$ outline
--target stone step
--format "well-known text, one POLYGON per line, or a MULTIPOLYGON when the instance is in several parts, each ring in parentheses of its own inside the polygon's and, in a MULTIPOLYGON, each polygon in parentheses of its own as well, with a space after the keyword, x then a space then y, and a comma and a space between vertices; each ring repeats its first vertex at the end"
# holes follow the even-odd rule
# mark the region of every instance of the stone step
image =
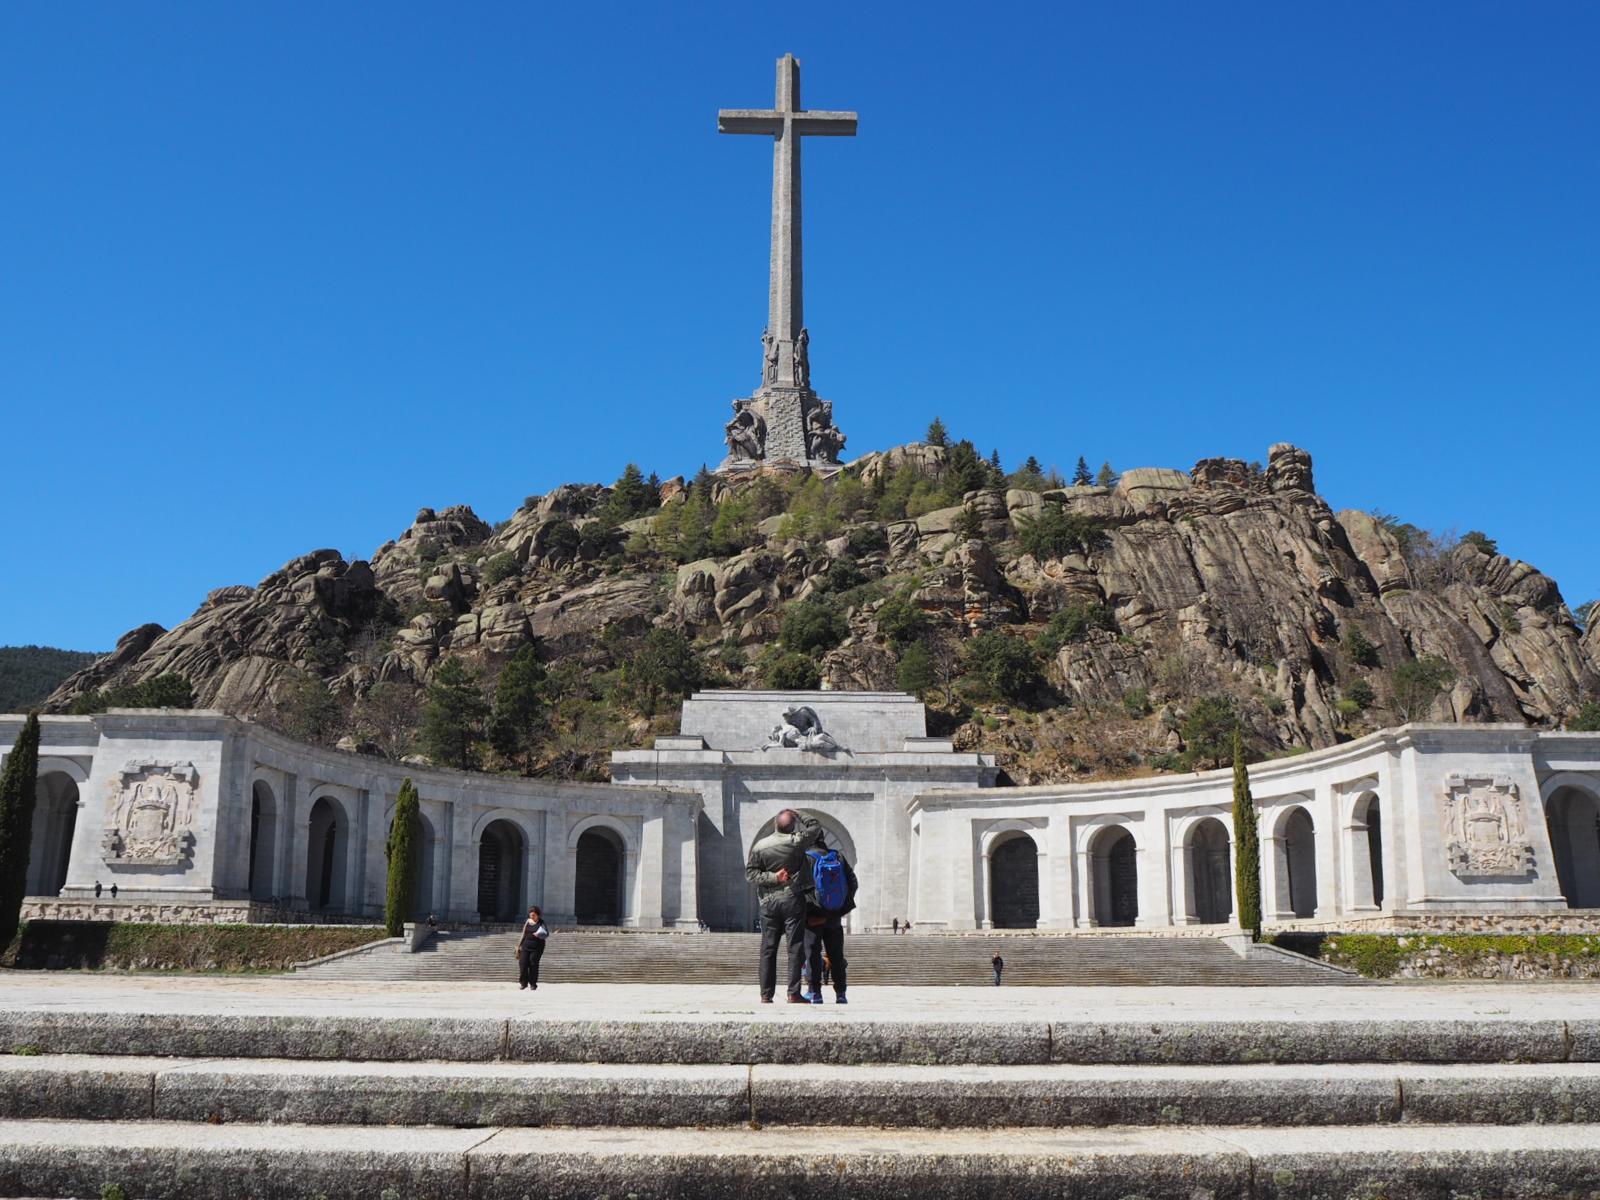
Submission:
POLYGON ((764 1200, 851 1197, 938 1200, 1002 1194, 1016 1200, 1142 1196, 1150 1200, 1404 1195, 1410 1200, 1443 1200, 1464 1195, 1511 1197, 1594 1195, 1600 1188, 1600 1127, 1591 1124, 1439 1126, 1435 1125, 958 1130, 931 1131, 788 1127, 696 1129, 465 1129, 142 1122, 9 1121, 0 1127, 0 1196, 99 1197, 106 1185, 119 1185, 129 1197, 159 1196, 174 1200, 296 1200, 321 1196, 375 1197, 390 1191, 409 1200, 510 1200, 625 1195, 639 1200, 691 1196, 764 1200))
MULTIPOLYGON (((1056 1019, 943 1019, 918 1010, 878 1012, 870 989, 849 1006, 751 1006, 748 1015, 701 1014, 644 1009, 626 1018, 585 1019, 538 1012, 539 991, 516 1016, 340 1015, 295 1011, 299 999, 285 987, 282 996, 259 1011, 103 1011, 65 1006, 0 1009, 0 1049, 35 1053, 378 1061, 649 1063, 663 1065, 788 1063, 795 1064, 1015 1065, 1061 1063, 1122 1065, 1292 1063, 1531 1063, 1600 1062, 1600 1018, 1547 1019, 1501 1015, 1408 1017, 1368 1015, 1358 1006, 1346 1006, 1337 1018, 1284 1020, 1250 1015, 1158 1020, 1056 1019)), ((337 990, 318 1003, 341 1003, 337 990)))
POLYGON ((1233 1125, 1490 1124, 1600 1122, 1600 1064, 1384 1064, 1185 1066, 833 1066, 801 1071, 792 1066, 421 1062, 417 1063, 80 1056, 0 1056, 0 1120, 65 1119, 348 1125, 693 1127, 738 1125, 863 1126, 915 1128, 1233 1125))
MULTIPOLYGON (((992 986, 991 957, 997 950, 1006 959, 1005 981, 1008 986, 1058 986, 1346 984, 1358 981, 1350 974, 1302 957, 1257 946, 1248 961, 1215 938, 1139 936, 1022 937, 865 935, 848 940, 847 949, 852 985, 882 986, 926 984, 992 986)), ((748 983, 753 977, 758 941, 754 934, 658 934, 577 932, 555 935, 541 963, 541 978, 553 983, 612 982, 675 984, 748 983)), ((444 934, 416 954, 399 953, 390 946, 301 969, 307 978, 355 980, 499 980, 514 977, 516 934, 444 934)))

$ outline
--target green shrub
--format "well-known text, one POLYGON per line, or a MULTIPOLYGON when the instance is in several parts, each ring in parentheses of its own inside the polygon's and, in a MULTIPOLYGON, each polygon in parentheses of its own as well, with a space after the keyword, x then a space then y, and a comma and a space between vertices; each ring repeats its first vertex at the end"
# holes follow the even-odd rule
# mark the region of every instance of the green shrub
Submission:
POLYGON ((896 681, 901 690, 908 692, 921 699, 937 684, 937 672, 934 657, 925 643, 918 641, 906 647, 897 666, 896 681))
POLYGON ((1037 640, 1038 649, 1047 656, 1054 656, 1063 645, 1083 641, 1092 630, 1115 631, 1115 622, 1111 611, 1104 603, 1075 601, 1053 614, 1046 629, 1037 640))
POLYGON ((1195 700, 1183 722, 1180 731, 1186 747, 1184 755, 1185 765, 1191 768, 1204 763, 1219 767, 1230 755, 1235 734, 1239 731, 1240 724, 1231 699, 1225 695, 1214 694, 1195 700))
POLYGON ((1361 706, 1353 700, 1346 698, 1341 698, 1334 703, 1335 710, 1343 719, 1348 720, 1361 712, 1361 706))
POLYGON ((1481 531, 1471 530, 1461 536, 1461 544, 1471 545, 1490 555, 1498 554, 1497 542, 1481 531))
POLYGON ((503 551, 489 558, 482 567, 481 582, 485 588, 491 587, 517 574, 520 569, 515 552, 503 551))
POLYGON ((194 707, 194 698, 191 686, 183 676, 169 672, 156 675, 135 684, 81 694, 73 700, 67 712, 74 715, 91 715, 113 708, 131 708, 138 709, 168 707, 185 709, 194 707))
POLYGON ((415 787, 408 776, 401 785, 385 849, 387 870, 385 925, 389 938, 402 936, 404 924, 414 916, 420 844, 420 801, 415 787))
POLYGON ((876 612, 877 629, 898 646, 905 647, 918 640, 927 628, 927 619, 922 609, 907 594, 902 593, 885 601, 876 612))
POLYGON ((1586 701, 1580 705, 1575 715, 1566 722, 1565 728, 1570 731, 1579 732, 1600 732, 1600 702, 1586 701))
POLYGON ((1057 559, 1073 553, 1089 554, 1105 542, 1104 525, 1094 518, 1070 511, 1058 505, 1047 504, 1035 518, 1019 520, 1017 539, 1022 550, 1040 560, 1057 559))
POLYGON ((868 582, 868 577, 852 558, 842 557, 833 561, 821 578, 820 582, 822 590, 832 595, 848 591, 868 582))
POLYGON ((1405 662, 1396 667, 1391 676, 1391 689, 1394 695, 1396 711, 1405 722, 1422 718, 1445 688, 1453 682, 1456 676, 1455 669, 1444 659, 1435 655, 1430 655, 1405 662))
POLYGON ((1122 697, 1122 705, 1125 712, 1129 717, 1136 718, 1148 717, 1153 710, 1148 688, 1138 687, 1125 692, 1122 697))
POLYGON ((888 550, 888 537, 886 531, 879 525, 865 525, 853 529, 848 536, 848 545, 850 554, 856 557, 863 557, 888 550))
POLYGON ((1262 921, 1260 885, 1259 838, 1257 815, 1250 789, 1241 733, 1236 726, 1232 738, 1233 784, 1234 868, 1238 923, 1241 929, 1250 933, 1253 939, 1259 941, 1262 921))
POLYGON ((819 599, 791 603, 785 611, 780 626, 779 639, 785 649, 802 653, 814 653, 832 649, 848 636, 848 625, 842 612, 833 603, 819 599))
POLYGON ((1343 694, 1344 700, 1353 704, 1363 711, 1376 702, 1376 693, 1372 686, 1365 680, 1357 679, 1345 688, 1343 694))
POLYGON ((1370 641, 1359 627, 1352 626, 1345 638, 1345 647, 1353 663, 1363 667, 1376 667, 1379 662, 1378 647, 1370 641))
POLYGON ((1044 683, 1035 651, 1022 637, 999 631, 990 631, 978 635, 967 642, 964 651, 966 674, 995 695, 1014 701, 1025 701, 1033 698, 1042 690, 1044 683))
POLYGON ((815 661, 807 655, 791 651, 782 651, 766 656, 763 668, 763 681, 766 687, 777 690, 814 690, 820 687, 821 681, 820 671, 815 661))

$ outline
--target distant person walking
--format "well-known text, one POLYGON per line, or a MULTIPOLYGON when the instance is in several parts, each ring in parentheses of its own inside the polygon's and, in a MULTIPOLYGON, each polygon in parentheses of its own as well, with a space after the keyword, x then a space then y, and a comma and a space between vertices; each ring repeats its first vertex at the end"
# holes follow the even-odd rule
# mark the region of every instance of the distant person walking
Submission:
POLYGON ((900 931, 900 922, 898 917, 894 917, 892 923, 892 933, 898 935, 900 931))
POLYGON ((992 957, 991 964, 993 972, 994 986, 998 987, 1001 986, 1003 970, 1004 970, 1004 959, 997 950, 992 957))
POLYGON ((549 931, 543 922, 540 907, 532 906, 529 911, 515 954, 520 964, 520 988, 537 990, 540 961, 549 937, 549 931))

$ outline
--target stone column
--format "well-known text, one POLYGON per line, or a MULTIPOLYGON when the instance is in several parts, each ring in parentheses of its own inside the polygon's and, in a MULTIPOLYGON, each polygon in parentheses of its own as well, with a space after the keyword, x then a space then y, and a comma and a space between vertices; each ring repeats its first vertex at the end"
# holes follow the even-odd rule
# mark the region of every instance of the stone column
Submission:
POLYGON ((298 819, 298 777, 293 774, 285 774, 283 778, 281 811, 282 827, 275 848, 275 892, 282 908, 303 911, 307 906, 304 893, 306 841, 309 829, 303 836, 298 819))
POLYGON ((1091 856, 1086 839, 1084 845, 1075 851, 1077 905, 1074 924, 1079 928, 1087 929, 1096 927, 1097 923, 1094 918, 1092 865, 1091 856))
POLYGON ((639 879, 638 894, 637 925, 646 928, 660 928, 663 923, 663 894, 665 882, 666 855, 665 814, 646 818, 642 822, 641 843, 637 871, 639 879))
POLYGON ((1327 920, 1337 917, 1344 911, 1345 897, 1340 887, 1345 845, 1340 833, 1340 816, 1331 785, 1325 781, 1316 783, 1313 803, 1309 806, 1317 830, 1327 830, 1327 835, 1316 837, 1317 889, 1317 920, 1327 920))
MULTIPOLYGON (((359 916, 371 912, 371 901, 367 893, 368 861, 372 851, 370 840, 372 823, 370 818, 371 796, 369 789, 357 789, 352 835, 351 856, 353 860, 353 869, 350 874, 352 883, 347 900, 347 912, 359 916)), ((383 880, 385 888, 387 884, 387 865, 385 861, 382 868, 374 873, 374 877, 383 880)), ((384 843, 379 842, 380 852, 384 843)))
POLYGON ((564 811, 553 811, 546 814, 546 838, 544 852, 544 892, 549 910, 546 920, 565 925, 575 925, 574 868, 573 853, 567 848, 567 833, 571 823, 571 814, 564 811))
POLYGON ((543 811, 528 813, 528 823, 533 832, 525 857, 525 868, 526 874, 524 885, 527 905, 539 905, 542 911, 547 908, 547 902, 544 896, 544 875, 547 813, 543 811))

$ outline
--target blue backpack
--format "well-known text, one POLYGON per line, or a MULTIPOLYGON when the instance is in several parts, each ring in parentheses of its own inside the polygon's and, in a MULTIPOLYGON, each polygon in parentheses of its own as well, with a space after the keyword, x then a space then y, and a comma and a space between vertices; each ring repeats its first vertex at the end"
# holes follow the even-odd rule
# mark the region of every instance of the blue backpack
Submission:
POLYGON ((808 850, 808 857, 811 861, 816 906, 827 912, 836 913, 843 909, 848 897, 848 887, 843 861, 836 850, 808 850))

